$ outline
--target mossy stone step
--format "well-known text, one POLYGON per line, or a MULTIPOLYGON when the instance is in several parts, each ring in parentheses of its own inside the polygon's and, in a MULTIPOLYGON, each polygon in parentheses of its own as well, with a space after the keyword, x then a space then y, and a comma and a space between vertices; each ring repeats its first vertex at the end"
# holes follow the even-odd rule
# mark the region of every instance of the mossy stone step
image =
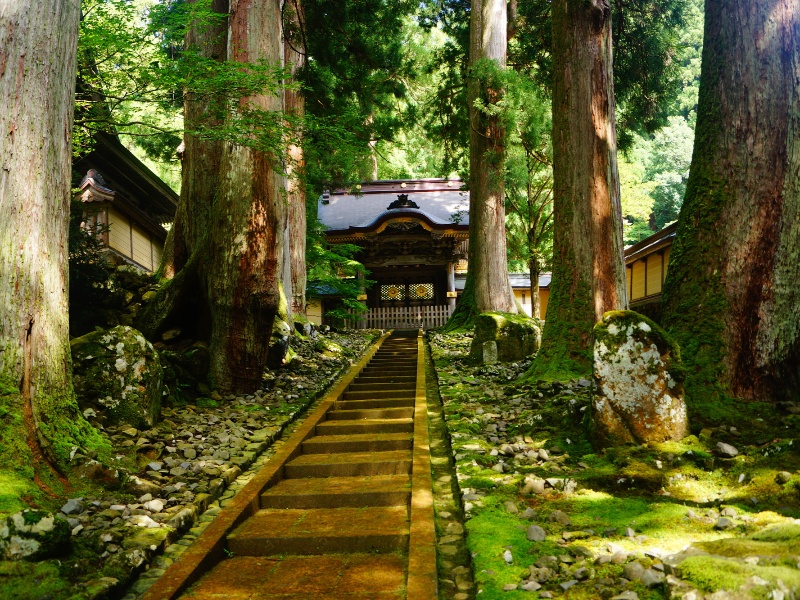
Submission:
POLYGON ((359 383, 368 383, 372 382, 387 383, 416 382, 417 377, 415 373, 409 374, 399 374, 392 372, 380 375, 376 374, 365 375, 362 370, 362 374, 355 380, 359 383))
POLYGON ((417 370, 416 367, 402 367, 392 366, 388 367, 380 366, 371 367, 367 366, 361 373, 361 377, 378 377, 388 379, 387 373, 390 373, 392 377, 397 376, 403 376, 405 377, 412 376, 416 377, 417 370))
POLYGON ((397 382, 388 382, 377 380, 370 380, 366 381, 359 378, 356 382, 349 385, 348 387, 348 391, 373 391, 396 390, 415 390, 415 381, 397 382))
POLYGON ((219 563, 182 596, 182 600, 237 600, 255 598, 262 600, 307 600, 311 598, 323 598, 327 600, 397 600, 405 597, 405 560, 403 556, 393 553, 376 555, 372 554, 349 553, 320 556, 309 555, 305 556, 290 555, 277 557, 234 556, 219 563))
POLYGON ((414 411, 414 407, 393 407, 391 408, 355 409, 333 410, 327 413, 328 420, 344 420, 367 419, 387 419, 412 418, 414 411))
POLYGON ((341 435, 375 433, 399 433, 406 432, 411 433, 413 430, 413 419, 369 419, 368 420, 350 421, 328 421, 318 424, 315 429, 316 435, 341 435))
POLYGON ((395 398, 381 399, 359 400, 340 400, 335 403, 335 409, 340 410, 379 408, 406 407, 414 407, 415 402, 415 398, 395 398))
POLYGON ((261 508, 275 508, 290 509, 357 507, 406 505, 410 498, 410 476, 406 474, 363 477, 335 477, 292 479, 284 479, 261 495, 261 508))
POLYGON ((343 399, 348 400, 365 400, 391 398, 413 398, 415 395, 415 389, 397 390, 393 390, 382 390, 378 391, 374 390, 358 391, 346 391, 343 395, 343 399))
POLYGON ((355 452, 324 454, 303 454, 284 465, 284 477, 289 478, 330 477, 366 477, 376 475, 406 474, 411 472, 412 456, 409 450, 391 450, 376 452, 355 452))
POLYGON ((408 510, 406 506, 387 507, 300 509, 262 509, 234 530, 227 538, 227 550, 237 556, 265 556, 286 553, 288 549, 294 554, 308 555, 335 552, 392 552, 407 549, 409 529, 408 510))
POLYGON ((358 452, 368 452, 398 450, 412 450, 413 438, 410 433, 390 433, 382 434, 369 433, 365 434, 337 435, 329 435, 315 436, 302 442, 302 451, 307 454, 358 452))

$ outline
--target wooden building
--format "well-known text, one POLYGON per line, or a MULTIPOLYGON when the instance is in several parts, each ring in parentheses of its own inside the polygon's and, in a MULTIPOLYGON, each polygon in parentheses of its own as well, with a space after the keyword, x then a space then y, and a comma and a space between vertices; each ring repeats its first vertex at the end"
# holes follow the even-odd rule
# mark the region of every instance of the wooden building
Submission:
MULTIPOLYGON (((369 309, 368 314, 350 324, 361 327, 442 326, 452 312, 463 289, 466 276, 469 229, 469 193, 461 190, 462 181, 451 179, 422 179, 377 181, 363 184, 355 193, 340 191, 323 195, 318 201, 318 218, 327 228, 327 240, 332 243, 353 243, 363 248, 356 257, 370 272, 369 278, 377 282, 365 294, 364 299, 369 309)), ((515 295, 529 315, 531 310, 529 276, 524 274, 512 274, 511 280, 515 295)), ((333 300, 311 299, 307 307, 309 320, 320 323, 333 300)), ((546 310, 549 293, 549 273, 540 278, 542 311, 546 310)))
POLYGON ((112 259, 118 262, 133 265, 149 272, 155 271, 159 266, 167 233, 165 226, 173 221, 178 199, 178 195, 120 143, 116 136, 100 133, 96 135, 94 150, 73 165, 73 170, 82 176, 79 184, 80 198, 84 207, 84 222, 86 227, 98 232, 112 259))
POLYGON ((626 277, 626 285, 630 309, 644 314, 658 321, 660 317, 661 296, 667 273, 671 249, 674 240, 677 227, 677 223, 673 223, 656 233, 625 249, 626 277))

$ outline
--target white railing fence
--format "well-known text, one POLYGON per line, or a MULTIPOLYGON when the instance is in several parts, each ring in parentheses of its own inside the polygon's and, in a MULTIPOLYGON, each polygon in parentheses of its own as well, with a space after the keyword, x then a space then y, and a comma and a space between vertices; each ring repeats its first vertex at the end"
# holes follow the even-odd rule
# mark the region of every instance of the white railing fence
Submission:
POLYGON ((346 327, 361 329, 425 329, 443 326, 453 312, 454 308, 447 305, 440 306, 388 307, 372 308, 366 313, 355 315, 353 319, 345 322, 346 327))

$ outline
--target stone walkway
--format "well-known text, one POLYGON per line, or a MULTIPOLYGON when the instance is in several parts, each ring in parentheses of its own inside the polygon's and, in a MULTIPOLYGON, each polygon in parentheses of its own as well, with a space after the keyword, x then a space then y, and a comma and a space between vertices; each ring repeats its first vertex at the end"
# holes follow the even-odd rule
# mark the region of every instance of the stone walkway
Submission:
POLYGON ((242 492, 232 504, 229 516, 222 512, 199 542, 145 594, 146 599, 182 597, 190 600, 272 598, 436 598, 436 563, 425 396, 425 378, 419 338, 400 332, 386 340, 359 375, 319 418, 309 417, 307 432, 301 426, 296 444, 289 443, 275 458, 281 465, 267 465, 254 484, 260 489, 242 492), (202 574, 191 588, 185 588, 202 574))

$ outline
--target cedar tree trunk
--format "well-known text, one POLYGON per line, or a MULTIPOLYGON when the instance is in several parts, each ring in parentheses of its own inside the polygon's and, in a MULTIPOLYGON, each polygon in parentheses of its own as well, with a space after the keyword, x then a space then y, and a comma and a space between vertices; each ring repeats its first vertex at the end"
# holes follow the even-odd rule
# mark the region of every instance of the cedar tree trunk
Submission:
MULTIPOLYGON (((539 314, 540 308, 540 298, 539 277, 541 269, 539 261, 537 257, 532 255, 528 262, 530 277, 531 311, 531 316, 534 318, 542 318, 539 314)), ((532 247, 530 240, 528 246, 535 250, 535 247, 532 247)))
MULTIPOLYGON (((210 244, 209 234, 218 186, 223 146, 222 141, 203 139, 192 133, 203 127, 214 127, 222 125, 228 108, 223 100, 213 94, 204 95, 203 90, 190 89, 185 91, 184 106, 185 132, 182 157, 182 180, 181 193, 174 221, 167 238, 159 272, 170 281, 159 289, 158 295, 138 315, 134 325, 153 341, 166 329, 178 326, 196 339, 208 339, 210 332, 210 314, 207 279, 210 244)), ((225 61, 227 51, 227 21, 221 19, 192 24, 186 35, 186 47, 204 58, 225 61)), ((228 0, 213 0, 209 9, 219 15, 228 15, 228 0)))
POLYGON ((606 311, 625 308, 627 304, 625 283, 619 181, 617 168, 612 63, 611 13, 608 0, 554 0, 552 7, 554 81, 553 104, 554 246, 552 285, 542 347, 530 371, 533 376, 558 379, 587 374, 591 371, 592 328, 606 311))
MULTIPOLYGON (((279 307, 281 278, 284 269, 286 209, 286 181, 282 173, 276 170, 274 157, 249 147, 228 143, 224 149, 219 178, 219 187, 210 232, 210 250, 207 290, 211 308, 210 377, 216 387, 224 391, 246 392, 259 388, 265 367, 273 321, 279 307)), ((283 43, 281 39, 281 12, 278 0, 234 0, 230 3, 228 60, 245 63, 266 60, 278 65, 283 63, 283 43)), ((261 95, 242 99, 239 106, 251 106, 263 110, 281 110, 283 97, 261 95)))
MULTIPOLYGON (((302 149, 299 143, 294 142, 289 145, 287 153, 288 173, 288 246, 290 250, 291 295, 288 299, 291 313, 305 316, 306 310, 306 261, 306 192, 302 179, 302 171, 304 166, 302 149)), ((305 60, 305 50, 302 34, 302 8, 299 0, 291 0, 284 5, 283 29, 285 60, 292 76, 292 82, 297 82, 296 74, 303 68, 305 60)), ((284 93, 284 110, 288 116, 301 120, 304 113, 304 99, 300 90, 287 88, 284 93)))
POLYGON ((76 52, 80 5, 79 0, 45 0, 34 8, 22 2, 0 2, 0 198, 0 404, 4 414, 2 454, 18 435, 27 435, 35 463, 41 455, 57 465, 67 465, 71 447, 100 441, 80 414, 72 385, 68 321, 68 230, 72 149, 71 138, 76 76, 76 52), (25 423, 27 433, 9 431, 15 421, 25 423))
POLYGON ((751 400, 800 399, 800 172, 800 11, 796 0, 749 1, 745 0, 707 0, 700 88, 694 153, 665 286, 663 321, 679 342, 687 369, 686 394, 695 408, 731 396, 751 400))
POLYGON ((468 85, 468 106, 470 122, 470 222, 469 267, 465 291, 448 325, 470 323, 475 314, 490 311, 517 313, 517 307, 508 276, 505 228, 504 168, 505 154, 505 132, 498 116, 489 116, 474 107, 477 99, 488 105, 498 104, 503 95, 499 73, 506 66, 507 36, 507 15, 506 0, 472 0, 470 16, 470 77, 468 85))

